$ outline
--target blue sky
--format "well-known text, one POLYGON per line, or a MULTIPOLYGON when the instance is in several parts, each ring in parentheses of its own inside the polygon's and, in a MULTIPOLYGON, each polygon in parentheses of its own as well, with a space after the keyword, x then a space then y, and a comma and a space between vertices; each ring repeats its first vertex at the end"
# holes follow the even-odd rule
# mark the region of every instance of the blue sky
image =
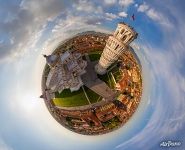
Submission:
POLYGON ((105 149, 110 150, 114 150, 161 149, 159 146, 161 141, 170 140, 181 141, 182 145, 176 149, 185 149, 185 70, 184 66, 185 62, 185 28, 184 30, 185 20, 183 14, 185 6, 185 2, 178 0, 157 0, 153 1, 145 0, 104 0, 100 1, 96 0, 70 0, 66 1, 58 0, 45 0, 41 1, 33 0, 0 0, 0 85, 1 83, 0 92, 1 96, 0 101, 0 150, 63 150, 72 150, 76 149, 87 150, 101 150, 105 149), (41 89, 40 84, 42 71, 45 63, 42 54, 50 54, 59 42, 75 34, 83 31, 92 30, 110 33, 115 29, 118 22, 125 21, 135 28, 139 35, 138 39, 131 43, 141 62, 144 87, 143 90, 142 100, 137 111, 127 124, 120 129, 108 134, 96 137, 92 136, 85 136, 73 133, 65 129, 52 118, 44 104, 43 100, 38 98, 41 93, 41 89), (132 21, 130 18, 134 12, 136 20, 132 21))

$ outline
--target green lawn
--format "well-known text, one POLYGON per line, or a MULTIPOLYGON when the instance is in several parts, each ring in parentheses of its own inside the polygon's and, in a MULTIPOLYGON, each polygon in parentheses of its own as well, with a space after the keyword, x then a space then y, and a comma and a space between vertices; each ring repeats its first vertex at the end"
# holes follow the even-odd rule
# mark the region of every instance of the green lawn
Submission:
POLYGON ((96 61, 100 59, 101 53, 100 51, 96 51, 89 53, 89 57, 91 61, 96 61))
POLYGON ((114 77, 117 83, 121 78, 121 74, 118 67, 116 67, 111 70, 111 71, 114 76, 114 77))
POLYGON ((92 90, 84 86, 84 88, 88 96, 88 97, 91 103, 96 103, 97 102, 97 99, 98 101, 101 101, 101 99, 98 98, 100 97, 99 95, 94 92, 92 90), (99 99, 99 100, 98 99, 99 99))
POLYGON ((88 102, 86 98, 84 93, 83 92, 82 88, 81 87, 79 91, 72 92, 68 89, 66 89, 59 94, 57 91, 55 94, 55 99, 54 97, 53 101, 56 106, 66 107, 70 107, 79 106, 88 105, 88 102))
POLYGON ((90 54, 89 57, 91 61, 95 61, 99 60, 101 55, 99 54, 90 54))
MULTIPOLYGON (((111 71, 103 75, 98 75, 98 78, 106 83, 109 87, 113 89, 115 86, 115 84, 112 77, 110 73, 111 73, 111 71)), ((112 71, 112 73, 113 73, 113 72, 112 71)), ((115 78, 115 75, 114 76, 115 78)))
MULTIPOLYGON (((55 99, 54 97, 53 101, 56 106, 67 107, 71 107, 87 105, 89 104, 87 99, 84 93, 82 88, 80 88, 80 90, 72 92, 68 89, 63 90, 61 93, 56 92, 55 95, 55 99)), ((95 93, 91 90, 88 88, 84 86, 84 88, 86 92, 91 103, 93 103, 97 102, 98 98, 99 98, 99 95, 95 93)), ((100 98, 99 101, 101 100, 100 98)))

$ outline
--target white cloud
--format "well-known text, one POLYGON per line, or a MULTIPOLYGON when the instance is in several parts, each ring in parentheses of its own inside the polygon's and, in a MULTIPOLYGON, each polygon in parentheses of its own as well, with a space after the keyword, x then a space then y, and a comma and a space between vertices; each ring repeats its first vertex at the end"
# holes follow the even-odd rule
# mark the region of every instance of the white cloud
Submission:
POLYGON ((134 6, 137 8, 138 6, 137 2, 134 6))
POLYGON ((37 21, 41 20, 39 21, 51 20, 55 18, 62 10, 64 10, 65 7, 64 2, 63 2, 59 0, 46 0, 40 1, 34 0, 26 1, 28 0, 23 0, 20 5, 21 8, 27 11, 34 16, 34 20, 37 21))
POLYGON ((156 23, 158 23, 165 27, 171 28, 172 26, 172 25, 167 16, 165 16, 160 12, 156 10, 153 8, 152 8, 144 2, 144 3, 139 6, 137 10, 139 11, 137 12, 142 12, 146 14, 148 17, 154 21, 156 21, 156 23))
POLYGON ((120 17, 118 15, 111 13, 105 13, 106 19, 112 21, 110 20, 118 19, 120 17))
POLYGON ((144 12, 148 10, 149 8, 149 6, 144 2, 143 4, 139 5, 138 10, 138 12, 144 12))
POLYGON ((16 19, 17 19, 17 15, 14 13, 12 13, 8 12, 8 14, 5 18, 4 22, 6 23, 11 22, 16 19))
POLYGON ((0 150, 13 150, 13 148, 12 148, 8 145, 0 138, 0 150))
POLYGON ((0 45, 4 43, 4 40, 0 40, 0 45))
POLYGON ((95 23, 98 25, 103 24, 100 22, 95 23))
POLYGON ((125 12, 123 11, 121 12, 117 13, 119 14, 109 13, 105 13, 105 16, 106 20, 110 20, 111 21, 115 19, 119 19, 121 17, 126 17, 129 15, 125 12))
POLYGON ((10 39, 10 44, 14 44, 14 37, 13 37, 11 38, 10 39))
POLYGON ((127 7, 134 3, 134 0, 119 0, 119 5, 124 6, 122 7, 127 7))
POLYGON ((52 31, 52 35, 49 39, 45 41, 43 45, 43 49, 52 49, 57 46, 60 42, 78 33, 86 31, 91 31, 93 30, 107 33, 111 33, 105 28, 98 27, 102 22, 105 18, 103 18, 100 16, 96 15, 78 16, 74 16, 70 14, 68 14, 68 15, 65 19, 61 18, 60 18, 56 21, 56 25, 53 27, 52 31))
POLYGON ((96 24, 101 24, 101 23, 104 19, 103 17, 95 15, 79 16, 74 16, 70 14, 65 18, 67 19, 59 19, 57 22, 57 23, 52 30, 52 32, 58 32, 59 29, 61 31, 59 32, 64 32, 64 33, 80 29, 85 28, 83 29, 91 27, 96 27, 96 24))
POLYGON ((117 3, 117 0, 104 0, 104 3, 109 6, 111 6, 117 3))
POLYGON ((160 21, 161 20, 162 22, 163 19, 160 13, 159 13, 153 9, 149 9, 147 12, 147 15, 152 19, 156 21, 160 21))
POLYGON ((102 7, 101 6, 97 6, 91 1, 84 0, 80 0, 78 3, 74 4, 73 3, 73 8, 77 10, 78 11, 80 11, 88 13, 92 13, 99 14, 103 13, 102 7))
MULTIPOLYGON (((123 144, 120 145, 121 149, 126 149, 125 146, 133 146, 137 145, 141 149, 150 149, 161 137, 170 133, 174 135, 178 130, 184 126, 184 107, 185 109, 184 98, 185 80, 183 75, 179 73, 179 68, 182 64, 182 71, 184 68, 182 61, 185 55, 184 50, 185 33, 184 26, 184 20, 180 18, 181 22, 178 21, 177 26, 173 35, 175 36, 165 36, 164 38, 169 45, 166 49, 162 48, 158 49, 148 46, 144 47, 141 51, 146 53, 145 57, 151 62, 152 66, 151 72, 155 78, 153 78, 157 85, 153 85, 154 90, 158 89, 156 96, 150 102, 155 104, 154 113, 147 126, 127 141, 123 140, 123 144), (157 88, 162 85, 161 82, 166 84, 165 86, 159 89, 157 88), (170 51, 165 53, 165 49, 170 51), (179 38, 176 39, 177 35, 179 38)), ((21 87, 17 92, 15 84, 11 83, 9 87, 7 83, 5 88, 9 90, 5 95, 8 95, 6 100, 0 102, 6 102, 8 106, 13 106, 13 111, 8 110, 1 115, 1 127, 4 133, 10 132, 9 136, 14 137, 15 133, 27 133, 19 138, 17 145, 21 143, 23 139, 25 145, 27 145, 27 149, 31 149, 31 141, 33 141, 37 138, 42 139, 40 143, 45 143, 46 149, 59 149, 62 147, 68 148, 72 141, 77 141, 78 144, 74 143, 75 147, 80 145, 81 149, 85 148, 83 143, 92 143, 91 146, 98 141, 92 142, 91 136, 90 139, 85 136, 78 136, 72 135, 72 133, 65 130, 50 116, 43 102, 37 108, 32 102, 41 102, 41 100, 34 99, 40 94, 37 91, 35 94, 35 88, 39 88, 39 84, 40 80, 33 82, 26 77, 30 77, 34 74, 36 79, 41 73, 37 74, 28 67, 23 66, 30 69, 28 70, 21 70, 20 74, 23 74, 20 78, 19 84, 21 87), (7 115, 15 118, 12 120, 5 117, 7 115), (82 141, 82 137, 88 139, 88 142, 82 141), (11 92, 17 93, 8 98, 11 92), (68 137, 68 133, 71 134, 72 140, 68 137), (29 132, 34 133, 33 136, 29 136, 29 132), (7 124, 9 126, 5 129, 8 131, 3 130, 7 124), (21 126, 20 130, 14 131, 19 128, 16 126, 21 126), (42 140, 46 138, 47 136, 48 140, 42 140), (24 141, 24 138, 30 141, 24 141), (22 80, 22 76, 26 79, 22 80), (32 83, 32 87, 30 87, 30 83, 32 83), (65 143, 68 139, 69 143, 65 143), (21 118, 21 121, 16 119, 21 118), (27 72, 28 76, 24 74, 27 72), (12 111, 11 115, 8 114, 12 111), (63 144, 68 144, 67 146, 63 144), (30 74, 30 72, 34 73, 30 74), (25 116, 25 118, 21 117, 25 116), (53 147, 49 146, 53 145, 53 147)), ((74 32, 76 33, 82 31, 91 29, 92 30, 101 30, 94 24, 100 24, 102 19, 101 17, 89 15, 85 16, 72 16, 67 15, 66 19, 60 18, 53 29, 52 35, 44 48, 50 49, 49 45, 53 44, 53 41, 57 43, 68 37, 74 32)), ((47 17, 43 10, 45 16, 36 16, 37 14, 29 13, 29 16, 26 7, 20 16, 24 18, 23 20, 16 20, 21 22, 20 26, 15 23, 17 22, 12 23, 17 27, 13 30, 23 29, 22 33, 17 31, 15 33, 16 37, 14 42, 18 44, 18 49, 21 49, 25 43, 32 45, 39 39, 42 31, 42 25, 46 23, 47 17), (23 38, 19 39, 17 43, 16 38, 23 35, 23 38), (23 15, 25 12, 28 15, 23 15), (39 22, 38 18, 42 19, 39 22), (26 40, 32 41, 30 43, 26 40), (35 26, 36 23, 39 26, 35 26), (21 26, 25 24, 25 27, 21 26), (27 34, 27 37, 23 34, 27 34)), ((147 11, 147 15, 154 20, 158 20, 156 13, 159 13, 155 9, 147 8, 143 12, 147 11)), ((11 150, 4 141, 3 142, 0 137, 0 150, 11 150)), ((29 65, 33 67, 37 66, 39 71, 41 71, 41 64, 39 63, 29 65)), ((27 64, 31 57, 27 57, 22 63, 27 64)), ((60 11, 58 13, 54 13, 48 18, 55 18, 60 11)), ((115 19, 117 15, 113 14, 108 15, 115 19)), ((21 64, 19 64, 16 69, 20 69, 21 64)), ((7 74, 12 74, 16 72, 9 72, 7 74)), ((9 29, 13 27, 8 24, 9 29)), ((35 11, 40 12, 35 7, 35 11)), ((17 51, 17 53, 21 53, 23 51, 17 51)), ((9 69, 12 70, 12 64, 9 69)), ((1 90, 1 96, 4 94, 1 90)), ((0 44, 4 41, 1 39, 0 44)), ((1 83, 4 80, 0 79, 1 83)), ((19 79, 14 76, 16 80, 19 79)), ((102 136, 100 136, 101 140, 102 136)))
POLYGON ((122 17, 127 17, 129 15, 127 13, 123 11, 123 12, 118 13, 119 16, 122 17))
POLYGON ((48 23, 48 22, 54 20, 59 14, 60 16, 61 11, 65 12, 65 6, 63 2, 64 1, 57 0, 49 1, 51 0, 37 1, 38 0, 27 1, 23 0, 22 2, 15 7, 10 6, 6 8, 9 12, 9 17, 11 14, 15 14, 13 18, 14 19, 9 19, 9 21, 4 20, 6 21, 0 23, 0 30, 7 34, 10 40, 5 41, 5 44, 1 45, 0 57, 1 57, 0 61, 2 62, 7 61, 11 61, 16 60, 13 58, 18 58, 23 56, 26 52, 30 51, 35 45, 39 39, 41 37, 40 32, 44 30, 44 29, 48 23))

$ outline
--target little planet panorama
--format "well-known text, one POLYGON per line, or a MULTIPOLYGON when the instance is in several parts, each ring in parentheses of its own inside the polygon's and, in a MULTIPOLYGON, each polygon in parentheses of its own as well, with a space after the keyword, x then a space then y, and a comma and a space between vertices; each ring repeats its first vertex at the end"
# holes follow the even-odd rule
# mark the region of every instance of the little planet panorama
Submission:
POLYGON ((94 135, 105 134, 121 127, 131 118, 139 105, 142 93, 142 78, 141 74, 142 68, 139 59, 130 44, 133 40, 137 38, 138 34, 133 28, 124 22, 119 22, 114 34, 108 34, 92 31, 88 31, 80 33, 60 43, 53 51, 50 55, 43 55, 47 61, 43 71, 41 87, 42 87, 42 95, 39 97, 43 98, 48 109, 52 116, 64 127, 74 132, 85 135, 94 135))

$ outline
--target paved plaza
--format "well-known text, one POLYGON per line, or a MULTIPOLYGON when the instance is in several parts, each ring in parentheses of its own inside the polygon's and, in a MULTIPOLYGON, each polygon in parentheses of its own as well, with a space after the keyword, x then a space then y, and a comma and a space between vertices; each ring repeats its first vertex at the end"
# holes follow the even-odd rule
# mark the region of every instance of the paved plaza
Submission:
POLYGON ((96 73, 94 69, 94 67, 97 62, 91 62, 88 56, 89 55, 86 55, 87 65, 86 69, 86 73, 81 76, 82 78, 82 80, 85 86, 86 86, 96 93, 104 98, 104 100, 109 101, 115 100, 114 99, 116 95, 116 93, 110 88, 109 87, 106 83, 98 78, 96 73))

